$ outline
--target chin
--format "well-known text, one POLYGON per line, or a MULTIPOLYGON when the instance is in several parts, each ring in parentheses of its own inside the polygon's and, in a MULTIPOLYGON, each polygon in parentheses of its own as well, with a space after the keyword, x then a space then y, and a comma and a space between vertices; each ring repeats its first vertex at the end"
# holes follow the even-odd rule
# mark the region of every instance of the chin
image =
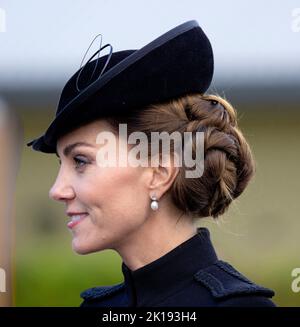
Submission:
POLYGON ((72 247, 73 251, 77 253, 78 254, 82 255, 92 253, 90 252, 95 252, 93 251, 87 246, 83 244, 79 241, 75 239, 73 239, 72 243, 72 247))
POLYGON ((72 242, 72 247, 73 251, 77 253, 78 254, 83 255, 100 251, 106 249, 104 248, 96 248, 92 246, 90 246, 84 242, 79 242, 81 241, 75 238, 72 242))

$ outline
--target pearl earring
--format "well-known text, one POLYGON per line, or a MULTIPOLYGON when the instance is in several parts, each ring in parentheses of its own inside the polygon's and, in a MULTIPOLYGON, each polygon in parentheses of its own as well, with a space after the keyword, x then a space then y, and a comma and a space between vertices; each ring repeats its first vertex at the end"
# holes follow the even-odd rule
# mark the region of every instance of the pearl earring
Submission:
POLYGON ((158 210, 158 201, 156 200, 156 196, 151 196, 152 202, 151 200, 151 205, 150 205, 152 210, 154 211, 158 210))

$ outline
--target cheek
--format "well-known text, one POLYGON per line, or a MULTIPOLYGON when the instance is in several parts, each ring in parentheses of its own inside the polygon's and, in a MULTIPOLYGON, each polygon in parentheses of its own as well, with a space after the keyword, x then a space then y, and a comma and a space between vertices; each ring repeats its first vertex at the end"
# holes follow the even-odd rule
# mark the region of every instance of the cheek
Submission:
POLYGON ((135 168, 122 167, 118 168, 100 168, 95 171, 82 182, 77 195, 80 201, 90 210, 94 213, 92 221, 98 225, 109 224, 133 224, 142 223, 146 217, 149 202, 144 184, 142 182, 142 176, 139 169, 135 168))
POLYGON ((73 231, 73 248, 76 252, 84 254, 110 248, 116 248, 118 244, 127 238, 141 227, 148 217, 149 211, 149 201, 145 186, 142 180, 142 176, 137 168, 102 168, 82 177, 77 187, 76 197, 81 206, 90 213, 90 217, 73 231))
POLYGON ((140 176, 137 169, 133 168, 116 168, 111 170, 111 174, 107 174, 108 178, 109 178, 108 183, 109 185, 107 189, 105 197, 112 200, 110 203, 113 209, 117 211, 121 215, 125 218, 130 218, 130 214, 133 218, 137 215, 142 217, 139 218, 143 218, 144 214, 144 210, 146 197, 145 188, 143 184, 140 176))

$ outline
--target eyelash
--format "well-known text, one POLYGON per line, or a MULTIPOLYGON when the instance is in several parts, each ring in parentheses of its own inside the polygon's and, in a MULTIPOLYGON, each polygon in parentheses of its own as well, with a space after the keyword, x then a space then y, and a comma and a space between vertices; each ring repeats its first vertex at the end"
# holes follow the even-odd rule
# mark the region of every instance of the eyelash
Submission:
MULTIPOLYGON (((79 158, 80 157, 75 156, 74 155, 73 160, 75 164, 75 168, 77 168, 75 169, 80 168, 88 164, 88 162, 79 158)), ((59 158, 58 161, 59 165, 61 165, 61 161, 59 158)))
POLYGON ((80 157, 74 156, 73 159, 74 160, 76 169, 81 168, 88 164, 88 162, 84 160, 79 158, 80 157))

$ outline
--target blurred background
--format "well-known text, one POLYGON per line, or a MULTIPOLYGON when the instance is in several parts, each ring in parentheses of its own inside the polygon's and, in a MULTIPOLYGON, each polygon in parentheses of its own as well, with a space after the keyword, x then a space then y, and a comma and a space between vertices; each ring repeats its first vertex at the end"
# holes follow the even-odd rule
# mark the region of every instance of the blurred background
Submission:
POLYGON ((1 147, 0 188, 0 305, 27 306, 77 306, 82 302, 78 294, 86 288, 122 282, 121 258, 111 250, 80 257, 71 251, 71 235, 67 228, 63 205, 56 204, 48 198, 48 192, 58 172, 58 162, 55 156, 38 153, 25 146, 26 142, 42 134, 53 118, 61 90, 67 80, 80 66, 84 54, 93 38, 101 32, 104 44, 111 43, 114 51, 125 49, 138 49, 170 29, 188 20, 196 19, 211 41, 215 58, 215 75, 209 91, 226 97, 237 109, 241 127, 253 150, 257 165, 257 173, 251 184, 225 215, 217 222, 211 219, 199 220, 199 226, 209 227, 218 254, 255 282, 275 290, 274 302, 280 306, 300 306, 300 294, 292 291, 292 270, 300 266, 300 176, 299 172, 300 110, 300 1, 201 1, 187 0, 183 2, 167 1, 75 0, 28 1, 0 0, 0 120, 1 147))

